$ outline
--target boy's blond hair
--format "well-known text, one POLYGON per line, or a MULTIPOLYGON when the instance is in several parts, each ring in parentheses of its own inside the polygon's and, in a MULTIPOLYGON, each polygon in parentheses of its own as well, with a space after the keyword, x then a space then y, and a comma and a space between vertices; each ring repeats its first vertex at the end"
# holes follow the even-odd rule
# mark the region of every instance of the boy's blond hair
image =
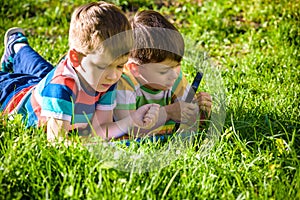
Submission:
POLYGON ((128 54, 132 46, 132 35, 131 26, 128 20, 122 11, 114 5, 106 2, 101 1, 99 2, 93 2, 79 7, 73 12, 70 24, 69 37, 69 45, 70 49, 75 49, 76 51, 85 55, 98 51, 103 52, 103 50, 107 50, 114 54, 128 54), (111 52, 116 50, 120 52, 111 52), (115 35, 122 35, 118 37, 115 35))
POLYGON ((134 45, 133 49, 130 53, 130 59, 140 65, 148 63, 154 63, 161 62, 167 59, 175 61, 180 62, 183 56, 184 52, 184 41, 182 36, 174 25, 169 22, 164 16, 157 12, 152 10, 145 10, 137 13, 134 17, 131 22, 134 34, 134 45))

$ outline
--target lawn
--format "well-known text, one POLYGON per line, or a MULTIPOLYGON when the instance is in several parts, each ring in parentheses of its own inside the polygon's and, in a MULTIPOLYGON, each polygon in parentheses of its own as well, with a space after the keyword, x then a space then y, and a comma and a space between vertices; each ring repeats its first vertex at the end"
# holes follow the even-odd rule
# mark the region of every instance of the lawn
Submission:
MULTIPOLYGON (((214 111, 210 128, 202 132, 192 144, 184 147, 179 143, 170 144, 174 151, 169 151, 163 145, 147 142, 138 146, 134 144, 128 148, 102 145, 92 146, 73 145, 67 148, 63 146, 52 146, 47 144, 45 133, 40 129, 26 129, 18 117, 8 122, 7 116, 1 115, 0 126, 0 199, 300 199, 300 7, 299 0, 290 1, 286 0, 200 0, 158 1, 116 0, 112 2, 120 6, 130 18, 136 10, 150 8, 160 11, 181 31, 186 40, 187 50, 182 67, 190 82, 198 67, 205 72, 204 82, 200 85, 202 90, 212 93, 214 100, 214 111), (203 52, 207 52, 208 58, 203 62, 203 52)), ((27 0, 21 1, 3 1, 0 13, 0 34, 2 39, 7 29, 14 26, 19 26, 25 29, 29 42, 41 55, 55 65, 68 48, 68 28, 71 12, 86 1, 27 0)), ((1 56, 4 50, 2 44, 0 50, 1 56)))

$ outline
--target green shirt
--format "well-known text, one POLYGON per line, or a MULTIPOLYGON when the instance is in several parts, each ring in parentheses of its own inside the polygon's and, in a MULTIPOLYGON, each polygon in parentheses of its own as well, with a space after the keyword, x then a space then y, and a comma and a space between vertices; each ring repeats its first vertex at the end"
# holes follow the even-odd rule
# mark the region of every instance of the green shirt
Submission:
MULTIPOLYGON (((177 101, 184 101, 186 97, 189 90, 190 86, 181 71, 177 79, 171 89, 167 90, 152 90, 140 84, 133 75, 129 71, 125 71, 122 75, 117 85, 116 96, 116 102, 117 104, 115 109, 124 110, 135 110, 142 106, 146 104, 153 103, 159 104, 159 105, 163 106, 171 104, 177 101)), ((173 129, 175 122, 171 120, 157 130, 157 133, 161 133, 163 134, 170 133, 173 129)))

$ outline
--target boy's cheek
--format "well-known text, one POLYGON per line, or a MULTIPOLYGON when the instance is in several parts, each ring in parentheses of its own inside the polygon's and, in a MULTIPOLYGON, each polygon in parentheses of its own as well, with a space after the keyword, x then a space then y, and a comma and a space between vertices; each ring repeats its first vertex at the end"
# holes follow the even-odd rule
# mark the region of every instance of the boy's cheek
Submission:
POLYGON ((122 74, 123 70, 120 70, 118 74, 118 78, 119 80, 122 74))

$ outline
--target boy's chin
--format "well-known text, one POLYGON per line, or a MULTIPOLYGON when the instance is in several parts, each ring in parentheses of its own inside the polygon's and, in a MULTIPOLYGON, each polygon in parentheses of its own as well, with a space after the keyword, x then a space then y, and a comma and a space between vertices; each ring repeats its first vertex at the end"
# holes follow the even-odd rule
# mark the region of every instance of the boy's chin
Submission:
POLYGON ((171 89, 173 85, 164 85, 153 84, 149 85, 146 85, 144 86, 152 90, 167 90, 171 89))
POLYGON ((100 88, 102 89, 99 89, 95 90, 100 93, 102 93, 108 91, 108 87, 107 89, 100 88))
POLYGON ((167 91, 165 90, 170 90, 172 88, 170 87, 164 87, 159 90, 167 91))
POLYGON ((167 85, 165 86, 161 86, 157 89, 160 90, 168 90, 172 88, 172 85, 167 85))
POLYGON ((103 84, 99 86, 98 86, 96 90, 98 92, 105 92, 113 85, 111 84, 103 84))

